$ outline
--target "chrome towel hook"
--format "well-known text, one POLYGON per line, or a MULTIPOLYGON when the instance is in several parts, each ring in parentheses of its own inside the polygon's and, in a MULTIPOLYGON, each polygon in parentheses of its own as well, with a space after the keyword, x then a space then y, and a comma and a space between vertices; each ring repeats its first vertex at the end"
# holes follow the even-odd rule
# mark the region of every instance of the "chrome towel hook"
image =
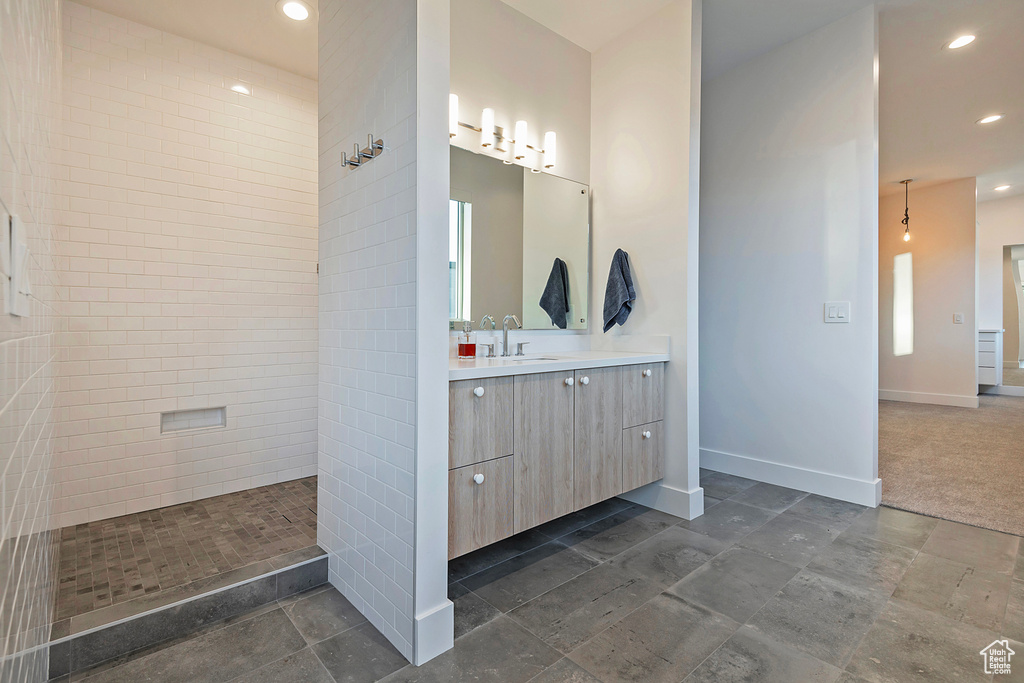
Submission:
POLYGON ((361 150, 357 143, 354 144, 353 156, 350 157, 343 151, 341 161, 343 167, 348 166, 356 168, 382 154, 385 148, 382 139, 375 140, 372 134, 368 134, 368 146, 361 150))

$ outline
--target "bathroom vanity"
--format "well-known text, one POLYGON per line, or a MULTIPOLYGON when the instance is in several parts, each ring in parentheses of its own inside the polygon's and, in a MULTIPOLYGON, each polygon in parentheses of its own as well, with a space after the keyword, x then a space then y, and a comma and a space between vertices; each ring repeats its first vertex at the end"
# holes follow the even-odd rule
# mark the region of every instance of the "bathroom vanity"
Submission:
POLYGON ((669 355, 598 352, 575 352, 554 357, 451 359, 449 375, 449 559, 662 478, 664 458, 663 422, 665 365, 669 355))

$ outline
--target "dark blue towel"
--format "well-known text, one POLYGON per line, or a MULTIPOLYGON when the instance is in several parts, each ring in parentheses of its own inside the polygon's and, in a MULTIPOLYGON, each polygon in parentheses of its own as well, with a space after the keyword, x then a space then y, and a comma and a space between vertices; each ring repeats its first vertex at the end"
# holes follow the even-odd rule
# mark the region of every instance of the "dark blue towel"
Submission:
POLYGON ((561 259, 555 258, 550 274, 538 305, 549 315, 553 325, 561 329, 567 329, 567 314, 569 310, 569 299, 567 266, 561 259))
POLYGON ((606 332, 616 324, 623 325, 631 312, 633 302, 636 298, 631 276, 627 253, 618 248, 613 256, 607 282, 603 310, 604 332, 606 332))

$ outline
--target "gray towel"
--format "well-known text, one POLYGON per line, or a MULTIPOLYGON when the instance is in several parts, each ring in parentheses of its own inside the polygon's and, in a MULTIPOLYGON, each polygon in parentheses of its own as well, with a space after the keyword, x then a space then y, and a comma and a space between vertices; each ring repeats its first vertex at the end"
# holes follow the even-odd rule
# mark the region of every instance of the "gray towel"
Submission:
POLYGON ((566 329, 567 325, 566 315, 569 310, 568 275, 566 263, 559 258, 555 258, 550 274, 538 305, 549 315, 553 325, 561 329, 566 329))
POLYGON ((603 310, 604 332, 606 332, 616 324, 623 325, 631 312, 633 302, 636 298, 629 267, 628 254, 619 248, 613 256, 607 282, 603 310))

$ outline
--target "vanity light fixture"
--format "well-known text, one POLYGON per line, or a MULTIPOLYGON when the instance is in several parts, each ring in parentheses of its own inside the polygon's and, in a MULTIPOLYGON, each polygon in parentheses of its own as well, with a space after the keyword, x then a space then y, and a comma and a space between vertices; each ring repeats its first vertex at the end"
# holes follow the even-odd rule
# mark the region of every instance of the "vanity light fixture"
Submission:
POLYGON ((285 16, 295 21, 304 21, 308 19, 311 14, 310 6, 301 0, 283 0, 278 3, 278 7, 285 16))
POLYGON ((901 224, 906 226, 903 239, 906 243, 910 241, 909 214, 909 185, 914 179, 906 179, 899 182, 905 186, 905 214, 901 224))
POLYGON ((491 152, 506 153, 508 148, 501 145, 509 142, 512 146, 514 159, 502 159, 503 163, 509 165, 525 159, 529 149, 545 157, 542 169, 533 170, 537 172, 554 168, 556 163, 556 135, 554 131, 545 132, 543 148, 538 148, 527 143, 528 125, 525 120, 518 120, 515 125, 515 139, 509 139, 504 136, 504 128, 495 125, 495 111, 489 107, 481 111, 481 126, 477 127, 459 120, 459 96, 450 92, 449 99, 449 138, 457 137, 459 126, 481 134, 480 141, 481 146, 491 152))
POLYGON ((993 123, 1002 119, 1005 116, 1002 114, 993 114, 978 120, 976 123, 981 124, 986 124, 993 123))
POLYGON ((545 162, 544 167, 549 169, 554 167, 556 162, 556 133, 553 131, 549 131, 545 133, 543 146, 545 151, 545 162))
POLYGON ((958 49, 963 47, 973 42, 977 38, 973 35, 963 35, 956 38, 956 39, 949 43, 947 47, 951 49, 958 49))
POLYGON ((490 108, 486 108, 482 110, 481 121, 481 146, 485 148, 493 146, 495 140, 494 119, 494 110, 490 108))
POLYGON ((525 158, 527 146, 526 140, 527 136, 528 125, 525 120, 519 120, 515 122, 514 136, 515 134, 514 145, 514 156, 517 161, 525 158))
POLYGON ((230 89, 235 92, 244 95, 251 95, 249 88, 242 84, 235 84, 230 89))
POLYGON ((451 93, 449 97, 449 134, 450 138, 454 137, 458 134, 459 120, 459 99, 458 95, 451 93))
POLYGON ((1006 184, 998 186, 993 189, 998 192, 1002 192, 1007 190, 1010 189, 1011 185, 1006 184))

